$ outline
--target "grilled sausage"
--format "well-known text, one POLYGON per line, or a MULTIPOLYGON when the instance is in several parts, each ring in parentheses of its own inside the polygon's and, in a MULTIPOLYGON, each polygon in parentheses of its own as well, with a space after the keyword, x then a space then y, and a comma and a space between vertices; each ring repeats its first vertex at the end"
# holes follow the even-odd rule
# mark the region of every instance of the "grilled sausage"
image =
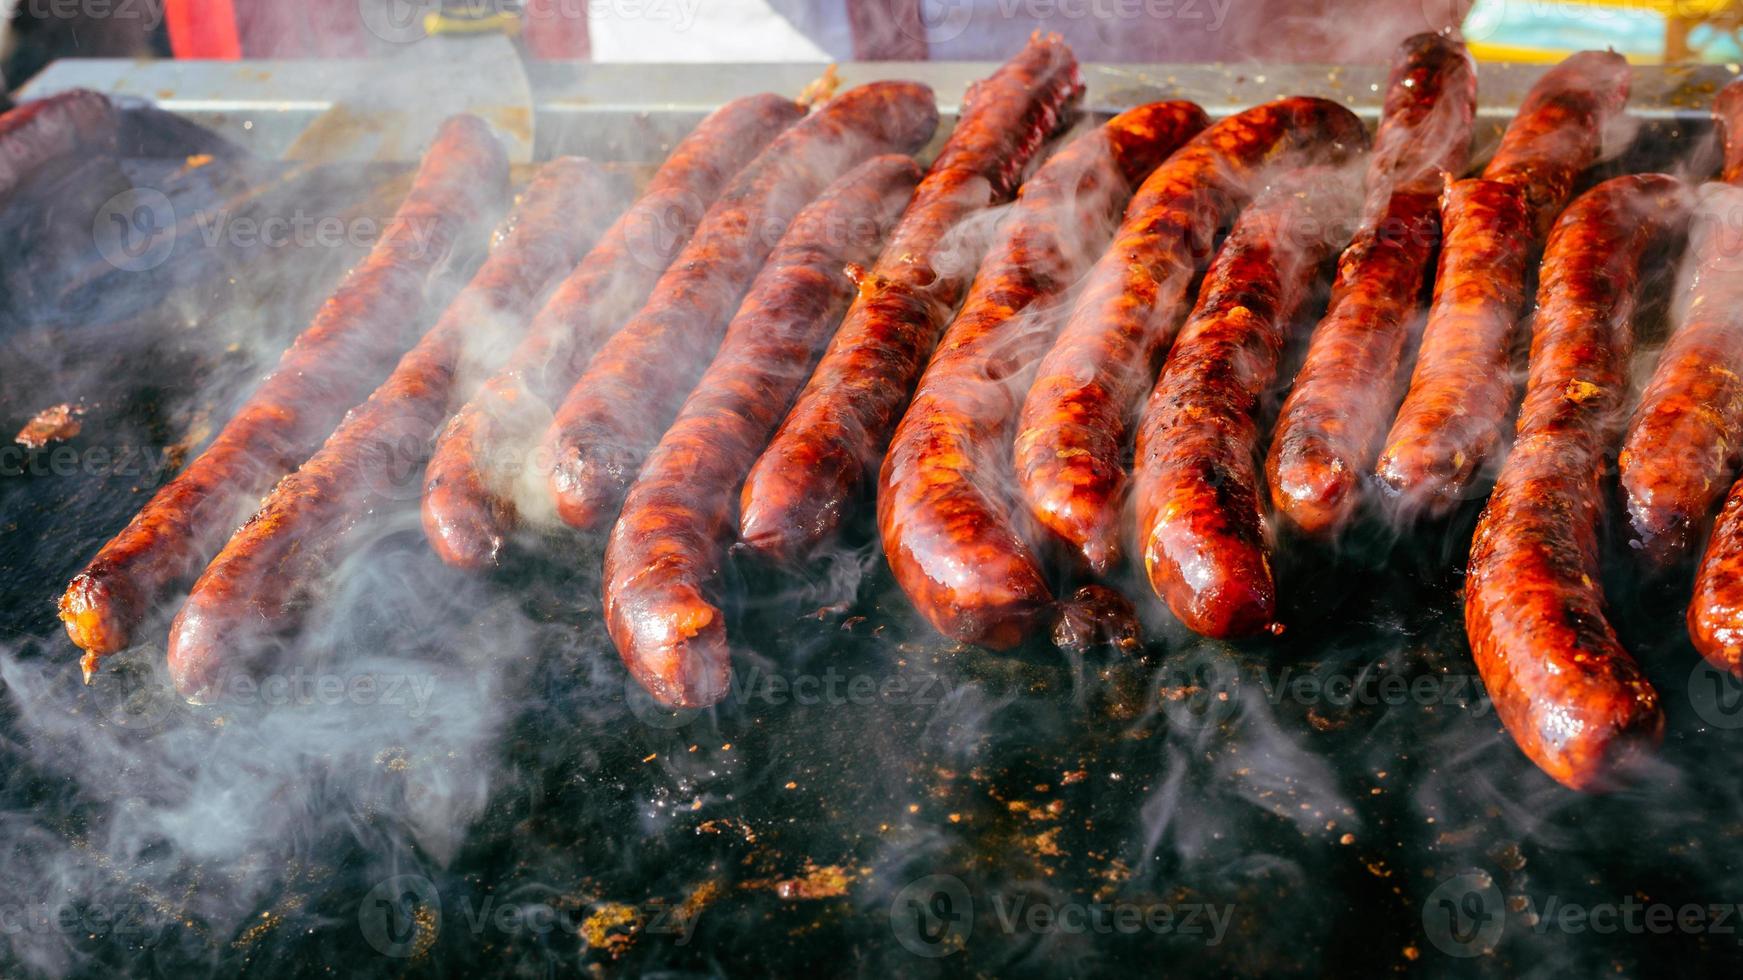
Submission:
POLYGON ((433 278, 443 273, 451 255, 492 222, 507 196, 508 169, 505 154, 485 123, 473 116, 457 116, 443 123, 407 197, 371 252, 333 293, 269 375, 203 453, 163 488, 69 585, 59 611, 74 642, 86 651, 82 663, 88 677, 99 658, 126 648, 136 627, 168 590, 193 576, 271 484, 305 459, 349 409, 381 380, 429 321, 427 297, 433 278))
MULTIPOLYGON (((1663 348, 1632 417, 1618 460, 1619 480, 1633 545, 1653 568, 1662 571, 1678 566, 1698 549, 1709 518, 1743 455, 1743 235, 1736 230, 1743 211, 1743 189, 1731 183, 1705 186, 1688 254, 1694 271, 1678 325, 1663 348)), ((1737 134, 1743 127, 1743 82, 1734 82, 1721 91, 1713 112, 1725 149, 1727 182, 1736 177, 1734 157, 1743 154, 1737 134)))
POLYGON ((1626 103, 1630 74, 1625 60, 1614 52, 1575 53, 1542 77, 1529 93, 1482 176, 1491 184, 1455 186, 1441 212, 1446 236, 1435 293, 1409 389, 1389 431, 1376 471, 1405 515, 1439 515, 1450 511, 1464 496, 1499 442, 1514 392, 1509 363, 1515 329, 1525 298, 1527 265, 1583 170, 1599 160, 1603 127, 1626 103))
POLYGON ((833 535, 856 492, 869 477, 945 324, 967 285, 979 243, 950 241, 951 230, 975 213, 1011 197, 1024 170, 1046 138, 1058 128, 1084 88, 1075 58, 1058 36, 1034 36, 1025 50, 967 92, 960 118, 807 385, 749 475, 742 492, 740 534, 746 546, 774 561, 796 561, 833 535))
MULTIPOLYGON (((427 469, 422 515, 426 535, 437 553, 449 565, 476 570, 493 565, 518 518, 513 487, 531 467, 531 449, 550 421, 552 410, 606 339, 643 306, 653 288, 731 178, 805 111, 797 102, 770 93, 733 100, 708 116, 672 150, 643 192, 551 296, 511 355, 444 427, 427 469)), ((538 492, 543 493, 543 474, 537 474, 538 492)))
POLYGON ((109 99, 94 91, 75 89, 22 104, 0 115, 0 206, 10 200, 21 186, 52 166, 70 164, 87 152, 115 152, 119 130, 119 117, 109 99))
POLYGON ((1743 183, 1743 79, 1727 84, 1716 97, 1712 112, 1722 153, 1721 180, 1726 183, 1735 184, 1743 183))
POLYGON ((550 486, 563 521, 583 530, 611 517, 629 484, 709 362, 741 297, 794 215, 830 181, 876 153, 913 153, 929 139, 939 118, 931 89, 914 82, 879 82, 852 89, 824 103, 814 114, 785 132, 741 173, 707 216, 683 254, 657 286, 647 306, 604 345, 571 390, 547 433, 546 446, 551 463, 550 486))
POLYGON ((1636 752, 1658 741, 1664 723, 1658 697, 1605 618, 1599 566, 1599 537, 1604 502, 1601 478, 1626 386, 1643 255, 1654 243, 1677 232, 1689 214, 1690 195, 1682 183, 1666 175, 1616 177, 1581 196, 1559 218, 1547 244, 1534 323, 1527 389, 1513 446, 1476 527, 1466 579, 1465 624, 1476 664, 1500 718, 1520 748, 1551 777, 1574 789, 1600 789, 1613 783, 1617 768, 1636 752))
POLYGON ((339 542, 370 515, 388 511, 397 500, 397 472, 406 465, 419 466, 449 407, 455 382, 473 353, 466 344, 470 332, 488 334, 478 346, 489 348, 502 331, 524 321, 545 290, 570 270, 614 218, 614 188, 604 172, 586 160, 563 157, 539 168, 488 259, 433 326, 367 401, 353 409, 317 452, 275 486, 253 518, 238 529, 196 583, 171 628, 167 659, 172 681, 184 696, 204 702, 219 693, 226 669, 249 670, 263 636, 280 636, 294 626, 308 594, 316 591, 339 542))
POLYGON ((1150 584, 1184 626, 1206 636, 1227 639, 1278 630, 1269 527, 1259 480, 1258 410, 1261 397, 1274 381, 1289 329, 1323 265, 1356 217, 1361 203, 1353 174, 1313 167, 1285 175, 1244 210, 1206 273, 1197 304, 1180 333, 1142 413, 1137 432, 1132 485, 1139 545, 1150 584))
POLYGON ((610 535, 605 557, 604 607, 608 629, 629 672, 663 704, 692 707, 715 703, 726 693, 730 667, 723 613, 710 601, 731 529, 734 493, 851 300, 855 288, 844 267, 870 262, 921 178, 919 167, 904 155, 874 157, 835 182, 797 217, 766 263, 729 327, 717 356, 644 466, 610 535))
POLYGON ((979 269, 962 308, 945 333, 897 430, 881 469, 877 501, 879 530, 892 573, 917 608, 940 633, 1003 650, 1018 644, 1055 602, 1042 564, 1024 535, 1020 503, 1013 498, 1009 438, 1032 365, 1053 337, 1066 292, 1099 255, 1134 187, 1167 156, 1209 123, 1202 109, 1189 102, 1159 102, 1128 110, 1054 154, 1024 185, 979 269))
POLYGON ((1366 183, 1368 198, 1363 224, 1341 256, 1331 298, 1278 417, 1266 466, 1273 506, 1286 521, 1310 535, 1329 539, 1345 526, 1360 501, 1361 477, 1371 470, 1393 403, 1380 395, 1393 389, 1413 316, 1440 233, 1438 209, 1443 173, 1458 173, 1465 165, 1476 104, 1475 66, 1461 42, 1435 33, 1408 38, 1395 57, 1366 183))
POLYGON ((1110 246, 1091 271, 1063 330, 1042 363, 1022 409, 1014 442, 1017 477, 1034 520, 1068 545, 1099 575, 1111 570, 1120 552, 1119 522, 1126 481, 1123 455, 1131 422, 1187 307, 1190 283, 1209 256, 1213 236, 1223 221, 1251 196, 1266 172, 1288 160, 1306 163, 1319 154, 1331 159, 1366 148, 1366 131, 1353 113, 1326 99, 1295 97, 1264 104, 1223 120, 1199 135, 1155 170, 1135 195, 1110 246))

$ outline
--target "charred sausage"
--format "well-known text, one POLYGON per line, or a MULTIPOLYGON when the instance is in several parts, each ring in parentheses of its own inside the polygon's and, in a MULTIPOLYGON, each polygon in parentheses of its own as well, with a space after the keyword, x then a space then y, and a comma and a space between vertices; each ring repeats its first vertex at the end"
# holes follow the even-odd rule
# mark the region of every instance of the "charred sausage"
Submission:
POLYGON ((1606 788, 1630 756, 1658 741, 1664 724, 1658 696, 1608 623, 1599 577, 1599 539, 1604 503, 1601 477, 1616 428, 1614 420, 1625 396, 1643 256, 1654 243, 1678 232, 1689 214, 1690 195, 1681 181, 1651 174, 1615 178, 1582 195, 1558 219, 1546 248, 1533 332, 1527 388, 1514 443, 1477 525, 1466 578, 1465 623, 1476 665, 1499 716, 1517 744, 1544 772, 1573 789, 1606 788))
POLYGON ((631 674, 663 704, 697 707, 713 703, 726 693, 730 666, 723 613, 711 599, 731 528, 734 493, 849 303, 855 289, 845 267, 870 262, 921 178, 919 167, 907 156, 891 155, 871 159, 835 182, 797 217, 764 266, 732 322, 715 359, 643 467, 611 533, 606 550, 604 604, 608 630, 631 674))
POLYGON ((439 557, 452 566, 476 570, 496 563, 505 539, 519 519, 515 488, 530 471, 536 479, 537 499, 544 495, 543 477, 532 464, 531 448, 549 423, 552 410, 602 343, 644 304, 652 290, 731 178, 775 137, 804 114, 804 108, 791 99, 765 94, 733 100, 707 117, 675 147, 641 194, 552 295, 499 371, 483 384, 442 430, 427 469, 422 514, 425 533, 439 557))
POLYGON ((1208 258, 1217 228, 1285 161, 1308 163, 1320 155, 1332 160, 1367 147, 1367 133, 1358 119, 1344 107, 1325 99, 1294 97, 1267 103, 1228 118, 1207 129, 1157 168, 1136 193, 1110 246, 1090 272, 1059 337, 1042 362, 1023 407, 1014 441, 1017 477, 1032 516, 1100 575, 1112 569, 1120 552, 1119 522, 1127 478, 1124 456, 1130 425, 1187 308, 1190 283, 1208 258))
POLYGON ((127 647, 134 629, 167 591, 193 576, 272 483, 306 459, 345 413, 378 383, 431 320, 427 300, 432 278, 441 275, 452 253, 479 237, 507 198, 507 157, 485 123, 469 115, 445 121, 423 161, 411 191, 371 252, 328 299, 268 376, 207 448, 149 501, 137 516, 73 579, 60 603, 60 614, 73 641, 86 652, 82 662, 88 677, 100 658, 127 647))
POLYGON ((1359 191, 1352 174, 1312 167, 1285 175, 1243 211, 1206 273, 1197 304, 1182 329, 1142 413, 1137 432, 1132 483, 1139 545, 1149 583, 1183 625, 1205 636, 1231 638, 1278 630, 1270 532, 1259 475, 1258 402, 1273 382, 1295 313, 1311 292, 1321 266, 1342 240, 1360 210, 1359 191))
POLYGON ((435 324, 366 401, 352 410, 317 452, 275 486, 253 518, 238 529, 196 583, 171 628, 168 657, 171 680, 182 695, 198 701, 215 697, 227 669, 247 670, 263 636, 280 636, 294 626, 307 595, 318 590, 324 569, 342 539, 369 516, 392 508, 400 468, 420 465, 448 408, 471 332, 489 334, 479 346, 490 347, 507 325, 524 322, 536 300, 574 265, 614 218, 614 188, 604 172, 588 161, 562 157, 541 167, 509 219, 491 255, 435 324))
POLYGON ((1626 103, 1631 75, 1625 59, 1613 52, 1586 51, 1571 56, 1542 77, 1528 95, 1482 175, 1488 184, 1463 184, 1450 191, 1441 213, 1446 236, 1434 298, 1409 388, 1386 439, 1376 470, 1404 515, 1441 515, 1461 501, 1499 442, 1514 392, 1510 369, 1512 342, 1525 299, 1527 265, 1583 171, 1599 159, 1604 126, 1626 103))
POLYGON ((1394 403, 1382 394, 1393 391, 1411 324, 1440 233, 1439 206, 1443 173, 1458 173, 1465 165, 1476 104, 1475 64, 1461 42, 1438 34, 1421 34, 1406 40, 1395 57, 1366 183, 1367 199, 1363 224, 1341 256, 1329 306, 1312 335, 1310 345, 1278 418, 1266 464, 1272 503, 1281 517, 1306 534, 1329 539, 1345 526, 1360 501, 1363 476, 1370 471, 1394 403))
POLYGON ((939 118, 931 89, 914 82, 879 82, 844 91, 784 133, 741 173, 704 220, 684 252, 658 284, 647 305, 600 349, 564 400, 546 436, 551 488, 562 520, 583 530, 611 518, 641 465, 708 364, 744 292, 796 213, 833 179, 874 154, 915 152, 929 139, 939 118))
POLYGON ((1033 363, 1051 342, 1066 294, 1104 247, 1133 188, 1168 155, 1209 124, 1203 110, 1189 102, 1158 102, 1128 110, 1058 151, 1025 183, 977 273, 961 311, 946 331, 895 434, 881 469, 877 499, 879 531, 891 570, 913 603, 937 630, 956 639, 1002 649, 1017 645, 1055 604, 1043 565, 1026 536, 1020 503, 1014 498, 1009 439, 1033 363))
POLYGON ((856 492, 867 482, 939 335, 967 287, 978 243, 950 241, 951 231, 976 212, 1011 198, 1025 168, 1081 95, 1084 85, 1073 53, 1057 36, 1034 36, 1024 51, 968 90, 957 125, 927 175, 807 385, 746 480, 741 497, 740 534, 746 546, 774 561, 794 561, 833 535, 856 492))

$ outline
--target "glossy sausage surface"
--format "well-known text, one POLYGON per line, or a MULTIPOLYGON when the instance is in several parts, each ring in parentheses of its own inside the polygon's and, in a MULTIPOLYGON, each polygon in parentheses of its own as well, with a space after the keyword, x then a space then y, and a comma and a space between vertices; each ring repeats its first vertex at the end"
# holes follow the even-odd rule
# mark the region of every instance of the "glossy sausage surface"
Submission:
POLYGON ((430 442, 447 412, 470 332, 482 333, 481 346, 490 347, 526 315, 550 286, 568 272, 615 217, 613 182, 592 162, 561 157, 541 167, 507 221, 490 256, 441 317, 368 400, 352 410, 319 450, 272 489, 253 518, 236 531, 198 580, 171 627, 168 658, 171 679, 180 693, 195 701, 218 698, 227 669, 252 671, 262 639, 282 636, 299 622, 304 600, 318 590, 345 537, 373 517, 391 512, 404 495, 403 472, 420 473, 430 442))
POLYGON ((1331 161, 1366 148, 1368 136, 1360 121, 1344 107, 1320 98, 1292 97, 1265 104, 1224 119, 1197 136, 1155 170, 1136 193, 1111 244, 1090 273, 1056 342, 1042 361, 1022 409, 1014 442, 1018 481, 1033 517, 1100 575, 1112 569, 1121 551, 1120 522, 1127 481, 1124 452, 1133 419, 1188 306, 1191 281, 1208 260, 1217 228, 1257 190, 1269 174, 1323 157, 1331 161))
POLYGON ((1529 263, 1583 171, 1599 160, 1605 127, 1622 109, 1629 93, 1630 71, 1624 58, 1612 52, 1586 51, 1570 56, 1543 76, 1531 90, 1484 171, 1481 182, 1461 182, 1450 189, 1441 211, 1445 237, 1435 294, 1407 394, 1388 433, 1376 470, 1402 514, 1434 516, 1446 513, 1463 500, 1499 444, 1515 392, 1511 368, 1512 347, 1526 296, 1529 263))
POLYGON ((1082 94, 1083 83, 1075 57, 1059 37, 1037 35, 1021 53, 968 91, 958 123, 932 166, 808 383, 748 477, 741 496, 740 535, 745 545, 771 560, 795 563, 833 536, 862 486, 870 479, 935 344, 967 286, 978 257, 978 241, 955 237, 954 230, 985 208, 1009 199, 1026 167, 1082 94))
POLYGON ((886 557, 898 583, 930 623, 944 635, 1001 649, 1020 643, 1055 605, 1043 563, 1027 538, 1010 459, 1010 436, 1033 363, 1046 349, 1062 316, 1065 295, 1104 247, 1132 190, 1162 160, 1209 123, 1202 109, 1189 102, 1160 102, 1131 109, 1062 148, 1025 182, 971 286, 961 311, 948 327, 891 442, 881 470, 877 498, 878 522, 886 557))
POLYGON ((1655 242, 1679 231, 1689 214, 1690 196, 1683 183, 1665 175, 1636 175, 1607 181, 1577 199, 1557 221, 1546 250, 1533 333, 1528 385, 1514 443, 1475 531, 1466 579, 1465 624, 1476 664, 1500 718, 1522 751, 1550 776, 1573 789, 1601 789, 1610 786, 1630 757, 1657 742, 1664 722, 1658 696, 1607 621, 1598 565, 1604 501, 1602 475, 1627 383, 1643 256, 1655 242))
POLYGON ((716 703, 728 690, 730 660, 724 613, 713 599, 727 541, 731 540, 734 494, 854 295, 849 268, 872 260, 922 176, 909 156, 890 155, 873 158, 839 179, 801 213, 771 255, 728 328, 718 354, 643 467, 612 530, 606 550, 604 604, 608 630, 631 674, 660 702, 676 707, 716 703))
POLYGON ((324 303, 310 324, 207 448, 153 497, 133 520, 73 579, 60 603, 60 614, 73 641, 86 651, 82 662, 88 676, 99 658, 126 648, 136 627, 167 592, 195 575, 275 480, 301 463, 329 435, 341 417, 380 381, 436 314, 428 309, 432 282, 442 276, 454 253, 481 238, 507 198, 508 164, 502 149, 485 123, 473 116, 456 116, 443 124, 406 197, 375 247, 324 303))
POLYGON ((1138 427, 1132 483, 1138 543, 1150 585, 1185 626, 1202 635, 1225 639, 1279 631, 1270 524, 1260 478, 1259 401, 1272 384, 1296 314, 1311 292, 1320 269, 1357 220, 1361 198, 1353 174, 1316 167, 1285 175, 1243 211, 1206 273, 1199 297, 1143 410, 1138 427))
POLYGON ((1743 170, 1743 83, 1734 82, 1721 91, 1712 112, 1724 149, 1724 183, 1703 186, 1686 261, 1693 271, 1678 323, 1661 352, 1635 409, 1618 460, 1620 484, 1633 547, 1653 568, 1662 572, 1679 566, 1698 551, 1710 520, 1743 455, 1743 231, 1743 189, 1735 181, 1743 170))
POLYGON ((1406 40, 1395 57, 1368 175, 1365 221, 1341 256, 1331 298, 1280 412, 1266 465, 1271 501, 1282 519, 1310 535, 1330 539, 1346 526, 1361 499, 1364 476, 1370 472, 1394 404, 1392 395, 1429 266, 1440 239, 1439 205, 1443 173, 1457 174, 1465 167, 1476 104, 1476 75, 1473 60, 1460 42, 1438 34, 1421 34, 1406 40))
POLYGON ((771 93, 735 99, 709 115, 671 151, 642 193, 549 298, 514 351, 444 427, 426 471, 422 515, 426 535, 439 556, 450 565, 476 570, 494 565, 520 516, 517 499, 542 500, 547 491, 532 452, 558 403, 605 340, 643 306, 654 287, 732 177, 806 111, 797 102, 771 93))
POLYGON ((610 519, 642 464, 709 363, 740 300, 780 236, 800 210, 827 184, 872 155, 918 151, 934 132, 938 118, 933 91, 920 83, 892 81, 859 86, 833 98, 783 134, 739 175, 710 212, 683 253, 657 285, 647 305, 599 350, 560 406, 546 436, 550 488, 563 521, 583 530, 610 519))

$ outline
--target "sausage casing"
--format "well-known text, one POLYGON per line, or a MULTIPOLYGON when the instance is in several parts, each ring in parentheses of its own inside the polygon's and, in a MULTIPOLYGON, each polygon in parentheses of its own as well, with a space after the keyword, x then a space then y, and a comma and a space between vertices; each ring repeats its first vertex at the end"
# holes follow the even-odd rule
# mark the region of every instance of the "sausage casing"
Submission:
POLYGON ((613 182, 590 161, 561 157, 539 168, 489 257, 440 318, 367 400, 352 410, 317 452, 273 488, 254 517, 238 529, 196 582, 169 632, 168 663, 172 681, 182 695, 199 701, 214 698, 227 668, 252 669, 261 638, 287 633, 342 541, 371 515, 390 511, 397 500, 399 470, 410 465, 416 473, 447 411, 470 331, 485 334, 481 347, 500 339, 505 324, 522 322, 549 286, 569 271, 615 216, 613 182))
POLYGON ((1120 519, 1127 480, 1124 455, 1131 423, 1188 306, 1188 292, 1194 276, 1209 258, 1215 231, 1263 184, 1264 174, 1287 162, 1307 163, 1319 155, 1332 160, 1367 147, 1367 132, 1353 113, 1329 100, 1296 96, 1267 103, 1223 120, 1201 133, 1157 168, 1137 191, 1110 246, 1089 273, 1065 326, 1041 363, 1022 409, 1014 441, 1017 478, 1034 519, 1073 550, 1099 575, 1111 570, 1120 552, 1120 519))
POLYGON ((658 284, 647 305, 599 350, 558 410, 546 437, 550 488, 563 521, 583 530, 611 517, 643 462, 708 364, 740 299, 795 214, 832 180, 874 154, 917 151, 935 131, 938 117, 933 92, 920 83, 888 81, 861 86, 836 96, 787 131, 741 173, 704 220, 689 245, 658 284))
POLYGON ((1626 102, 1631 76, 1625 59, 1612 52, 1587 51, 1572 55, 1542 77, 1528 95, 1483 173, 1483 183, 1461 182, 1450 189, 1441 210, 1445 237, 1436 290, 1408 391, 1388 433, 1376 470, 1403 514, 1437 516, 1461 502, 1500 442, 1515 391, 1511 369, 1512 344, 1525 300, 1529 262, 1584 169, 1599 161, 1604 127, 1626 102))
POLYGON ((1243 211, 1205 275, 1200 295, 1140 416, 1132 481, 1138 541, 1149 583, 1182 623, 1199 634, 1219 638, 1243 637, 1278 628, 1270 530, 1259 474, 1258 403, 1274 380, 1295 313, 1311 293, 1320 268, 1356 220, 1361 198, 1353 174, 1311 167, 1285 175, 1243 211))
POLYGON ((1412 321, 1440 233, 1439 208, 1443 172, 1456 174, 1465 167, 1476 104, 1476 67, 1461 42, 1438 34, 1420 34, 1405 41, 1395 60, 1366 181, 1368 201, 1363 224, 1341 256, 1331 298, 1278 417, 1266 466, 1272 502, 1281 518, 1312 536, 1330 538, 1346 525, 1360 501, 1363 476, 1371 470, 1394 403, 1380 394, 1394 390, 1412 321))
POLYGON ((1689 214, 1690 195, 1680 180, 1651 174, 1615 178, 1582 195, 1559 218, 1547 244, 1534 323, 1527 389, 1512 448, 1476 527, 1466 579, 1465 624, 1476 665, 1501 720, 1520 748, 1551 777, 1577 790, 1609 786, 1628 757, 1659 739, 1664 721, 1657 695, 1605 617, 1599 565, 1605 457, 1615 433, 1615 417, 1625 395, 1643 256, 1655 242, 1677 232, 1689 214))
POLYGON ((1209 123, 1202 109, 1188 102, 1159 102, 1131 109, 1077 139, 1048 159, 1025 183, 975 277, 961 311, 947 329, 897 430, 881 469, 877 498, 878 522, 886 557, 898 583, 935 629, 956 639, 1002 649, 1016 645, 1055 603, 1043 566, 1026 538, 1020 502, 1014 498, 1009 439, 1033 363, 1051 341, 1066 294, 1104 247, 1133 188, 1162 160, 1209 123))
POLYGON ((871 261, 920 179, 920 168, 905 155, 885 155, 867 161, 835 182, 797 217, 771 255, 728 328, 718 354, 643 467, 612 530, 606 549, 604 605, 608 629, 630 673, 662 704, 699 707, 719 700, 727 691, 730 663, 724 615, 711 598, 732 530, 734 493, 853 297, 854 287, 846 267, 871 261))
POLYGON ((1743 124, 1743 83, 1734 82, 1721 91, 1713 111, 1724 148, 1726 183, 1703 186, 1686 259, 1693 272, 1676 327, 1663 347, 1631 419, 1618 460, 1619 482, 1633 547, 1653 568, 1663 571, 1678 566, 1698 549, 1711 515, 1743 455, 1743 255, 1743 235, 1737 231, 1743 210, 1743 188, 1732 181, 1743 169, 1743 124))
POLYGON ((978 243, 952 240, 952 231, 972 215, 1011 197, 1024 170, 1082 93, 1083 83, 1074 55, 1058 37, 1036 35, 1025 50, 968 91, 957 126, 931 167, 807 385, 747 478, 741 496, 740 535, 746 546, 775 561, 795 561, 834 535, 847 508, 872 473, 935 344, 972 275, 978 243))
POLYGON ((275 480, 301 463, 332 430, 344 413, 373 389, 434 316, 427 300, 433 278, 441 275, 452 254, 482 235, 507 198, 508 166, 504 152, 485 123, 473 116, 456 116, 443 123, 405 199, 368 256, 340 284, 269 375, 200 455, 154 495, 137 516, 73 579, 61 601, 60 614, 73 641, 86 651, 83 663, 88 676, 99 658, 127 647, 133 630, 167 591, 194 576, 275 480))
POLYGON ((804 115, 804 108, 792 99, 766 94, 735 99, 709 115, 671 151, 643 192, 550 297, 510 356, 443 428, 426 471, 422 515, 426 535, 437 554, 450 565, 475 570, 493 565, 518 518, 517 489, 523 484, 537 487, 530 499, 542 499, 545 489, 531 450, 550 422, 552 410, 606 339, 643 306, 654 287, 732 177, 782 131, 804 115))

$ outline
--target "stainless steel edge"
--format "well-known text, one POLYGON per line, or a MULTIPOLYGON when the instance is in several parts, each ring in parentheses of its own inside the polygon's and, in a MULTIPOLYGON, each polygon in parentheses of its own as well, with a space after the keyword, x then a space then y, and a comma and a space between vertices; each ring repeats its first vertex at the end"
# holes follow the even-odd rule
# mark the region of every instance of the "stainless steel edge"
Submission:
MULTIPOLYGON (((537 108, 538 157, 575 153, 624 162, 654 162, 706 112, 730 98, 767 90, 796 94, 823 70, 822 64, 608 64, 577 62, 532 62, 528 69, 537 108)), ((265 156, 279 156, 313 118, 339 102, 355 100, 381 77, 382 64, 374 61, 204 61, 73 59, 55 62, 23 88, 23 99, 80 87, 146 100, 214 129, 265 156)), ((1164 64, 1154 65, 1093 64, 1085 66, 1089 109, 1109 112, 1159 98, 1191 98, 1216 117, 1281 95, 1310 94, 1336 99, 1367 119, 1378 118, 1385 68, 1378 66, 1164 64)), ((1738 65, 1638 66, 1629 111, 1638 118, 1669 124, 1673 131, 1686 122, 1703 128, 1713 92, 1738 74, 1738 65)), ((912 78, 933 86, 948 120, 968 85, 997 67, 992 63, 954 62, 841 63, 839 71, 844 86, 881 78, 912 78)), ((1499 125, 1508 118, 1545 65, 1483 64, 1480 68, 1481 120, 1499 125)), ((488 86, 487 79, 458 81, 488 86)))

